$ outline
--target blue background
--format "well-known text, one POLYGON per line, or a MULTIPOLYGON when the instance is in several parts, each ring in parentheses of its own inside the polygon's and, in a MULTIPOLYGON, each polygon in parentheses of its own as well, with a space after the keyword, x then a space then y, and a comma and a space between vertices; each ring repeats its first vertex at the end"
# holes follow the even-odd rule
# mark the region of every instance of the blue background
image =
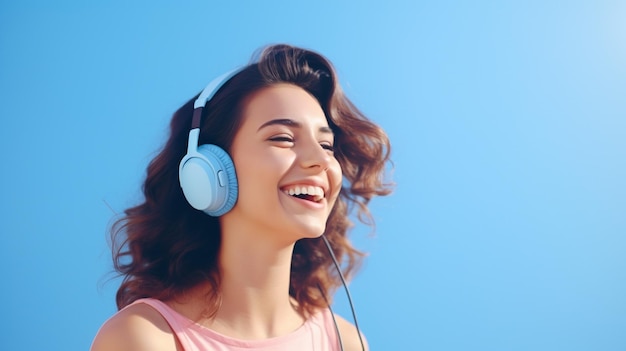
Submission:
MULTIPOLYGON (((137 202, 146 165, 165 140, 170 114, 218 74, 247 62, 254 50, 269 43, 286 42, 318 50, 334 62, 348 96, 389 133, 393 144, 395 194, 371 203, 378 223, 374 237, 366 227, 357 226, 352 234, 355 243, 371 255, 351 286, 361 325, 373 350, 626 350, 626 3, 622 1, 207 1, 26 1, 0 2, 0 146, 2 160, 0 243, 2 320, 0 350, 86 350, 100 325, 114 312, 114 293, 119 282, 113 279, 106 233, 113 215, 107 204, 118 212, 137 202)), ((336 308, 349 319, 349 311, 341 291, 337 295, 336 308)))

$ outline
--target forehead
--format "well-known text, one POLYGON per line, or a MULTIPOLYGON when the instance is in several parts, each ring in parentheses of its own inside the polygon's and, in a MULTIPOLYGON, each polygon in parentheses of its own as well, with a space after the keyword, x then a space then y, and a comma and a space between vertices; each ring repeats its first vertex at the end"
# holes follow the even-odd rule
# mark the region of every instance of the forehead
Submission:
POLYGON ((276 84, 262 89, 250 95, 244 102, 242 109, 242 128, 248 126, 250 127, 259 126, 270 120, 280 118, 291 119, 302 124, 309 124, 316 127, 323 126, 329 126, 323 110, 316 98, 300 87, 290 84, 276 84))

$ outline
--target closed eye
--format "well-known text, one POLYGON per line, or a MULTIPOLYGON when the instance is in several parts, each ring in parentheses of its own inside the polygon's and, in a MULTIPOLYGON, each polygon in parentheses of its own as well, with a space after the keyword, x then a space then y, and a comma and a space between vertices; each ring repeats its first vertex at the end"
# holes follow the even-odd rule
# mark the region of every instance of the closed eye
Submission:
MULTIPOLYGON (((268 138, 269 141, 277 143, 291 143, 289 144, 295 143, 295 139, 293 137, 286 135, 278 135, 280 136, 275 136, 268 138)), ((327 142, 321 142, 320 145, 323 149, 328 151, 332 153, 333 151, 334 153, 334 147, 331 143, 327 142)))
POLYGON ((285 135, 281 135, 279 136, 275 136, 268 139, 269 141, 278 142, 287 142, 292 143, 295 141, 292 137, 285 135))
POLYGON ((320 144, 323 149, 333 152, 334 150, 334 146, 331 144, 325 143, 321 143, 323 144, 320 144))

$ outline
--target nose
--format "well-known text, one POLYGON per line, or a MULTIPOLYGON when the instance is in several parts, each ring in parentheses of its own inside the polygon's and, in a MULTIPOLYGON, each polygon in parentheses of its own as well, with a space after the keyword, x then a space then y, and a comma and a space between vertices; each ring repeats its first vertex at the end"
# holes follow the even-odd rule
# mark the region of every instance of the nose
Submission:
POLYGON ((303 168, 308 169, 314 169, 327 170, 329 167, 333 156, 330 153, 330 151, 324 148, 316 141, 312 141, 301 145, 302 148, 299 153, 300 163, 303 168))

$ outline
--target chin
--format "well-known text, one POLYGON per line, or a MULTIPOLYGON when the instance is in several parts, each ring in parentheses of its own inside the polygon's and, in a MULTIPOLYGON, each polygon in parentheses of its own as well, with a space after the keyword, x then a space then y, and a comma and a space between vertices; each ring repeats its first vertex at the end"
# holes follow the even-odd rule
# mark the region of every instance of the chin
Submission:
POLYGON ((297 235, 297 239, 302 239, 307 238, 309 239, 318 238, 323 235, 326 229, 326 225, 320 225, 316 223, 315 225, 302 225, 298 226, 298 228, 293 231, 297 235))
POLYGON ((305 238, 312 239, 321 237, 324 233, 324 230, 320 231, 313 233, 302 235, 302 238, 305 238))

